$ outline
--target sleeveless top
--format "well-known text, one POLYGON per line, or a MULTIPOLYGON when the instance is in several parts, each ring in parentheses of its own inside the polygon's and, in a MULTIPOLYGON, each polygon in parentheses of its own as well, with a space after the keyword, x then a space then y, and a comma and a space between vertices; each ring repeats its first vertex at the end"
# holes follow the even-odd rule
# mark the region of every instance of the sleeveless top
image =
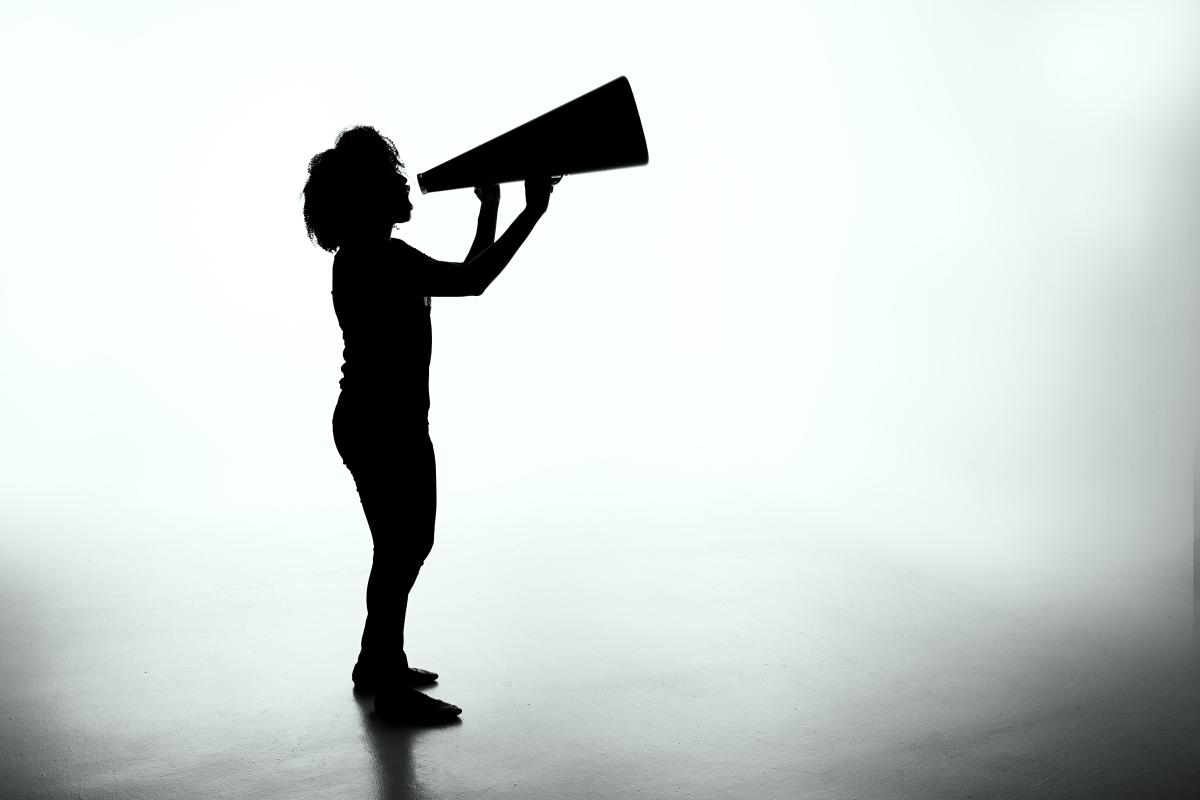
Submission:
POLYGON ((387 243, 368 247, 340 248, 334 258, 332 280, 332 296, 335 313, 342 331, 344 343, 340 401, 365 413, 378 412, 396 421, 427 424, 429 401, 428 381, 431 347, 430 297, 421 295, 406 279, 406 266, 432 259, 398 239, 389 239, 387 243))

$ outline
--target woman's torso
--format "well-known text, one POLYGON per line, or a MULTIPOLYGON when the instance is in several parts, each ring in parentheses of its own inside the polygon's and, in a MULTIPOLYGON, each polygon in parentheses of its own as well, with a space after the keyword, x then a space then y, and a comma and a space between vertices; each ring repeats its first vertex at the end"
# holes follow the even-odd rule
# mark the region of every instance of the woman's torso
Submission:
POLYGON ((405 283, 405 260, 425 256, 397 240, 390 240, 388 249, 340 249, 333 260, 332 299, 344 341, 340 407, 355 409, 357 416, 381 416, 398 423, 427 424, 429 401, 428 381, 431 352, 430 300, 405 283))

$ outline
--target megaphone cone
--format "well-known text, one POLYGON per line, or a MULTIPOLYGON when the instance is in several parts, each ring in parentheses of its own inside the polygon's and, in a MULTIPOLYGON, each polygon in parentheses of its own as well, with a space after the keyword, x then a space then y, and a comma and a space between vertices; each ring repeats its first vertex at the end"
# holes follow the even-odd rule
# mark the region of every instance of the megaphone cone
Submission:
POLYGON ((648 151, 637 108, 628 79, 621 77, 416 176, 422 193, 525 180, 532 177, 557 176, 644 165, 648 163, 648 151))

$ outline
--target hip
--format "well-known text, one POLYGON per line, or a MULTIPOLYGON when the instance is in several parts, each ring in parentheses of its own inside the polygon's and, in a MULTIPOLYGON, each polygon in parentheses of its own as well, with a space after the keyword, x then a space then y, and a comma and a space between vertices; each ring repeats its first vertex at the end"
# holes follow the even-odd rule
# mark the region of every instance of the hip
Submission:
POLYGON ((356 402, 342 396, 337 402, 332 417, 332 431, 335 442, 345 461, 348 452, 355 452, 363 450, 399 449, 412 452, 431 448, 427 414, 391 404, 356 402))

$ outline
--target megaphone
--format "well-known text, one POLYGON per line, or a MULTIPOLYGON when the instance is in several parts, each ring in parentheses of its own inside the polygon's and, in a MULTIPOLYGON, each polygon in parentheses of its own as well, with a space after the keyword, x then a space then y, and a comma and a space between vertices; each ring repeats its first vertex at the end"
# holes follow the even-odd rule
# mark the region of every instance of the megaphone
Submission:
POLYGON ((423 193, 525 180, 529 178, 584 173, 648 164, 648 151, 640 119, 629 81, 622 76, 460 155, 417 175, 418 184, 423 193))

